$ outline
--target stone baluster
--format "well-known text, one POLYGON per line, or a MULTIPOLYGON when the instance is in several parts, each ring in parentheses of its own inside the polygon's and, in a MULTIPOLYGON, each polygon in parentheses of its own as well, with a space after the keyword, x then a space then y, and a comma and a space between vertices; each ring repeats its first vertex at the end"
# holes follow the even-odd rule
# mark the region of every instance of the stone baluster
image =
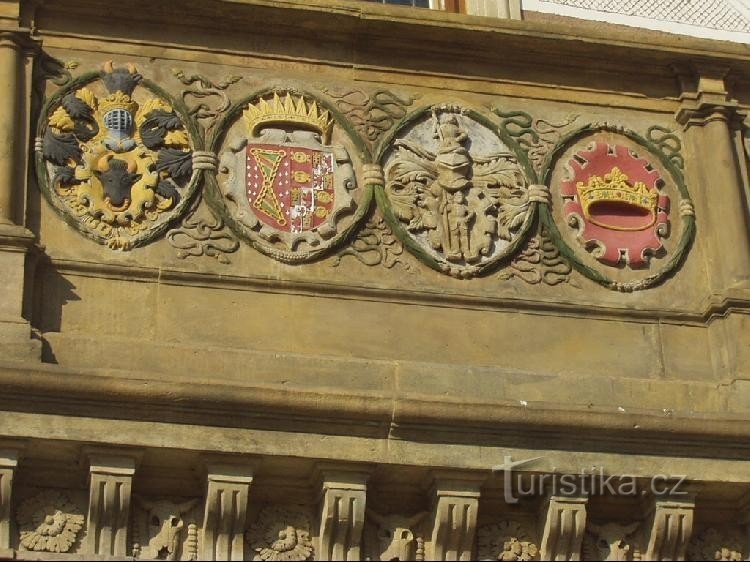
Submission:
POLYGON ((92 450, 86 452, 89 464, 89 502, 85 551, 89 555, 123 557, 129 554, 127 547, 128 529, 130 518, 130 512, 132 481, 140 455, 129 451, 92 450))
POLYGON ((442 472, 435 472, 432 486, 433 508, 433 527, 431 541, 429 547, 428 558, 432 560, 472 560, 481 485, 486 477, 442 472))
POLYGON ((550 495, 542 513, 542 537, 540 547, 541 560, 580 560, 582 543, 586 526, 588 498, 580 493, 571 495, 550 495))
POLYGON ((678 496, 665 496, 655 497, 651 506, 648 519, 649 525, 648 545, 644 556, 644 560, 684 560, 687 547, 692 535, 693 523, 693 514, 695 506, 695 495, 686 493, 678 496))
POLYGON ((359 560, 362 534, 364 524, 367 482, 371 471, 339 465, 325 463, 317 466, 315 479, 321 491, 320 510, 319 550, 316 554, 316 560, 359 560))

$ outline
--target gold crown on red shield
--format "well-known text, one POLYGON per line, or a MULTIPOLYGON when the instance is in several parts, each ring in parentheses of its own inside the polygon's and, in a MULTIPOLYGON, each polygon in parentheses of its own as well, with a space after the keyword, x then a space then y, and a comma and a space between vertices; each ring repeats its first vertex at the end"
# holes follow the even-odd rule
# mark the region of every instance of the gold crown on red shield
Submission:
POLYGON ((276 91, 271 100, 261 99, 255 104, 249 104, 243 115, 251 136, 255 136, 261 127, 275 124, 280 125, 298 125, 315 130, 320 133, 324 143, 327 141, 333 121, 328 110, 320 109, 316 101, 307 101, 301 96, 294 96, 288 92, 282 99, 276 91))
POLYGON ((627 204, 654 213, 657 203, 658 193, 650 189, 642 182, 637 181, 631 184, 627 175, 622 172, 618 167, 613 167, 611 171, 602 177, 598 176, 591 177, 586 184, 578 182, 576 186, 579 198, 584 214, 588 219, 590 215, 590 208, 593 204, 602 202, 627 204))

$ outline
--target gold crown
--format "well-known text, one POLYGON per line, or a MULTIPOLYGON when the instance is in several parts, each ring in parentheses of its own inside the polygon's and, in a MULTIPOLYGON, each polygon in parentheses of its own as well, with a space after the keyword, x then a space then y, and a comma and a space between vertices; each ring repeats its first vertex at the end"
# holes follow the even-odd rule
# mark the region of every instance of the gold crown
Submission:
POLYGON ((261 99, 256 105, 249 104, 243 115, 251 136, 255 136, 259 128, 264 125, 274 124, 289 125, 300 125, 312 128, 320 133, 326 144, 333 122, 328 111, 319 109, 317 102, 313 101, 308 103, 302 96, 292 96, 289 92, 282 98, 275 92, 271 101, 261 99))
POLYGON ((613 167, 611 171, 603 176, 592 176, 586 185, 582 182, 578 182, 576 186, 583 211, 586 218, 590 218, 589 210, 592 205, 599 202, 622 203, 640 208, 653 214, 656 208, 658 195, 656 191, 651 190, 642 182, 629 183, 629 178, 617 167, 613 167))
POLYGON ((139 106, 130 96, 120 91, 118 91, 100 100, 99 103, 99 110, 103 116, 109 112, 116 109, 124 109, 128 111, 134 116, 137 111, 139 106))

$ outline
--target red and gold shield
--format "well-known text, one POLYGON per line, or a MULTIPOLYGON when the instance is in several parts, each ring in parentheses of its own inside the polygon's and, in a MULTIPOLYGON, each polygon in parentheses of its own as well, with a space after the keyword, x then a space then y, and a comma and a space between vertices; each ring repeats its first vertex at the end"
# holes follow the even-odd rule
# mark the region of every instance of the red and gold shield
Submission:
POLYGON ((263 223, 284 232, 297 233, 312 230, 326 222, 334 207, 334 161, 332 153, 318 149, 280 144, 248 144, 246 151, 246 183, 248 199, 257 216, 263 223))
POLYGON ((599 248, 595 256, 600 262, 615 266, 623 260, 632 267, 644 267, 649 257, 662 248, 662 238, 666 233, 668 221, 669 198, 658 191, 661 180, 660 174, 647 160, 636 155, 626 146, 597 141, 589 149, 577 152, 568 162, 571 178, 561 183, 561 194, 564 200, 564 212, 570 218, 574 217, 580 230, 579 236, 585 247, 594 244, 599 248))

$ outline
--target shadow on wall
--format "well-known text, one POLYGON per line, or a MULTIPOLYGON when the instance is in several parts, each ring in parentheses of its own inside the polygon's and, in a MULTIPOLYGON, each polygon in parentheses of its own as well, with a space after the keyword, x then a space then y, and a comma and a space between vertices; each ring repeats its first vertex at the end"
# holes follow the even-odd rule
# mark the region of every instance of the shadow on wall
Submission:
POLYGON ((32 327, 40 331, 42 342, 42 362, 57 363, 54 353, 44 335, 48 332, 60 332, 63 308, 68 302, 81 300, 75 291, 76 287, 70 280, 59 273, 56 268, 46 258, 42 258, 37 267, 34 282, 34 290, 32 327))

